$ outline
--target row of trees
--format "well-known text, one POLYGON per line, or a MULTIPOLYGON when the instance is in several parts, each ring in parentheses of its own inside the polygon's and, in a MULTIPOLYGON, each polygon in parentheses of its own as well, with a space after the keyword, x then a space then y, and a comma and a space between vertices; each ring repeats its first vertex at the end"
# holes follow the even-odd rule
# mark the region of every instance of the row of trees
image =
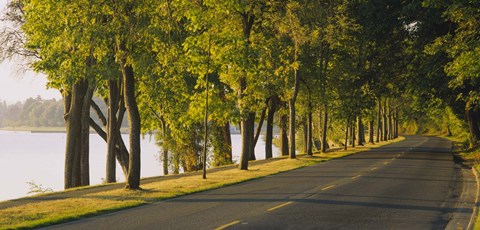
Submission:
MULTIPOLYGON (((404 114, 415 120, 417 114, 408 111, 415 107, 410 98, 420 98, 424 101, 441 98, 444 105, 453 92, 440 85, 448 81, 442 67, 456 54, 453 49, 436 53, 435 39, 457 38, 450 33, 471 29, 449 25, 456 20, 442 17, 459 17, 448 4, 440 4, 434 0, 426 1, 329 0, 323 1, 293 0, 251 0, 245 1, 223 0, 169 0, 157 1, 109 0, 105 1, 89 0, 70 1, 58 0, 12 0, 5 17, 13 25, 2 33, 3 46, 1 56, 5 59, 20 55, 27 58, 34 69, 47 75, 50 87, 60 90, 63 96, 67 136, 65 168, 65 189, 89 184, 88 145, 89 126, 95 129, 108 144, 106 182, 115 182, 115 161, 119 162, 126 176, 128 189, 138 189, 140 184, 140 136, 142 132, 156 131, 161 144, 165 173, 172 164, 175 173, 182 167, 185 171, 200 170, 207 162, 201 150, 213 149, 213 165, 232 164, 230 124, 240 124, 242 137, 242 150, 238 168, 248 170, 248 161, 255 159, 254 147, 258 140, 262 125, 266 119, 266 158, 272 157, 273 126, 278 125, 281 153, 295 159, 299 141, 303 144, 305 153, 311 155, 315 147, 324 153, 331 142, 341 142, 361 145, 366 142, 365 133, 369 134, 368 143, 396 138, 404 114), (130 128, 128 150, 120 134, 120 125, 126 115, 130 128), (92 101, 94 94, 107 102, 107 112, 103 113, 92 101), (345 136, 341 138, 332 130, 341 130, 345 136), (302 139, 296 136, 303 129, 302 139), (433 52, 424 52, 426 46, 433 52), (95 115, 99 122, 92 119, 95 115)), ((463 36, 473 36, 470 30, 463 36)), ((458 76, 451 65, 452 75, 458 76)))

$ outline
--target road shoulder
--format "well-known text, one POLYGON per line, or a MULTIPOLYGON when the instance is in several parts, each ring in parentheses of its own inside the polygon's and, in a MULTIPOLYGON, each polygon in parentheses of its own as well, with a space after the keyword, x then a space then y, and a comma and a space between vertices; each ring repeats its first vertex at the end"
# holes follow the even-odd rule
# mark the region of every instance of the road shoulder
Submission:
POLYGON ((466 229, 474 229, 474 227, 478 211, 479 182, 478 173, 475 168, 471 168, 465 165, 460 162, 456 162, 459 167, 461 177, 460 181, 462 185, 460 194, 455 204, 455 211, 452 215, 448 224, 445 229, 449 230, 466 229))

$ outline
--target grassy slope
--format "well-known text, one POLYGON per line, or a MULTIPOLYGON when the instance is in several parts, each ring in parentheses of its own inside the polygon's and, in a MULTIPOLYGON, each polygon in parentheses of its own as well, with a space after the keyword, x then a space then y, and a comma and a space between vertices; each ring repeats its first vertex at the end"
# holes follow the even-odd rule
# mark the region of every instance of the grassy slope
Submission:
POLYGON ((395 140, 374 145, 368 145, 364 147, 359 147, 353 150, 332 152, 325 154, 316 154, 312 157, 301 156, 296 159, 286 159, 274 161, 251 167, 248 171, 243 171, 236 169, 228 169, 207 174, 208 179, 204 180, 198 175, 191 175, 187 174, 178 178, 142 184, 143 190, 133 191, 122 189, 116 189, 95 193, 87 193, 83 195, 69 196, 69 191, 63 192, 66 198, 49 200, 43 199, 41 195, 32 197, 33 202, 18 205, 0 210, 0 229, 21 228, 31 228, 50 225, 105 213, 146 204, 183 195, 221 187, 246 181, 314 164, 364 151, 391 143, 403 140, 405 138, 401 137, 395 140))
MULTIPOLYGON (((479 171, 480 171, 480 147, 470 148, 468 148, 467 143, 463 138, 453 137, 444 137, 452 141, 453 146, 453 150, 461 156, 464 160, 472 163, 475 168, 479 171)), ((474 229, 479 230, 480 230, 480 211, 477 215, 476 220, 474 225, 474 229)))

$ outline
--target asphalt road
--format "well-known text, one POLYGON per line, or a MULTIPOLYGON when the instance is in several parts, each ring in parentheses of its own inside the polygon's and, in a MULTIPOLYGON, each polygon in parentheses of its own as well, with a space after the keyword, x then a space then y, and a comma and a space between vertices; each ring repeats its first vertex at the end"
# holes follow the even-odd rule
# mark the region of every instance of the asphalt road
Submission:
POLYGON ((316 165, 271 176, 223 188, 195 194, 127 210, 65 224, 49 227, 53 229, 444 229, 455 209, 456 198, 461 191, 461 176, 450 151, 450 142, 441 138, 431 137, 409 136, 406 140, 385 147, 316 165))

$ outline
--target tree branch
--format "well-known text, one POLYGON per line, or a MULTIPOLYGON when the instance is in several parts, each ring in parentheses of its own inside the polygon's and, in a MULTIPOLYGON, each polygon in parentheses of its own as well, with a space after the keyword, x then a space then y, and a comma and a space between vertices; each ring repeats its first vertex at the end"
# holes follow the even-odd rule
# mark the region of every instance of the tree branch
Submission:
POLYGON ((91 118, 89 120, 90 127, 92 127, 99 135, 106 143, 107 141, 107 135, 105 131, 91 118))
POLYGON ((265 106, 262 111, 259 122, 254 138, 254 146, 256 145, 260 135, 261 129, 262 128, 266 113, 267 107, 265 106))
POLYGON ((107 125, 107 120, 105 116, 98 105, 96 104, 94 100, 91 100, 91 106, 94 110, 98 116, 98 117, 101 121, 104 127, 105 126, 107 125))

